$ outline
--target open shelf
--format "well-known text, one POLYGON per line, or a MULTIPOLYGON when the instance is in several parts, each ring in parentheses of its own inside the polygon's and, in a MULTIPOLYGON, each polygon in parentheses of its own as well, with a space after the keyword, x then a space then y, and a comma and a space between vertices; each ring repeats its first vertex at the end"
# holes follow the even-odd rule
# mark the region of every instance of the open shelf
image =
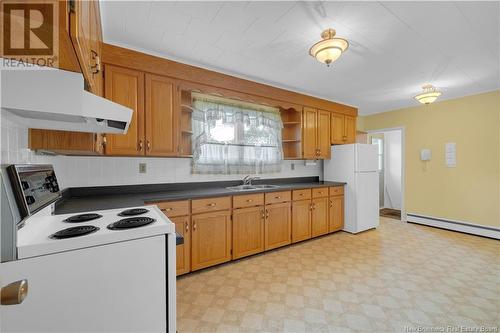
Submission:
POLYGON ((302 132, 302 112, 293 108, 286 109, 280 108, 280 114, 282 119, 283 125, 282 133, 283 153, 285 159, 298 159, 302 158, 302 144, 301 140, 302 132))
POLYGON ((191 92, 186 90, 181 90, 181 105, 180 126, 181 130, 180 141, 180 157, 192 157, 192 120, 191 97, 191 92))

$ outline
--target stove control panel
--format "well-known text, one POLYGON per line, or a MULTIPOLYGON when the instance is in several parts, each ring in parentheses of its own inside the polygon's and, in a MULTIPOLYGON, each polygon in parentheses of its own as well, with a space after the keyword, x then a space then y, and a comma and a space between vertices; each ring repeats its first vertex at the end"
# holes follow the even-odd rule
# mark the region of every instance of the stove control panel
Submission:
POLYGON ((8 169, 12 187, 21 216, 24 217, 32 214, 57 200, 60 196, 60 191, 55 172, 52 165, 10 165, 8 169))

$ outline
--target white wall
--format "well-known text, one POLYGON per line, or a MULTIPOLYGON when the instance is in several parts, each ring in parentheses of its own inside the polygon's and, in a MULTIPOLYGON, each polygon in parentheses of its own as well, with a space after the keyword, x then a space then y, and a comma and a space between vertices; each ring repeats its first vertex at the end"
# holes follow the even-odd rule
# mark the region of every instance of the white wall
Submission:
MULTIPOLYGON (((71 187, 158 183, 191 182, 241 179, 244 175, 191 175, 190 170, 191 159, 183 158, 156 158, 134 157, 82 157, 60 156, 46 156, 38 155, 28 149, 28 130, 13 123, 2 117, 0 129, 0 143, 1 147, 0 164, 20 164, 24 163, 37 164, 45 163, 53 164, 59 181, 62 188, 71 187), (147 163, 147 174, 138 173, 139 163, 147 163)), ((277 178, 315 176, 322 176, 322 162, 318 162, 316 166, 305 166, 303 161, 283 161, 282 172, 278 173, 258 175, 263 178, 277 178), (296 169, 291 170, 292 163, 296 169)))
POLYGON ((385 174, 384 179, 385 183, 384 200, 384 205, 386 208, 401 209, 401 185, 402 163, 402 139, 400 130, 396 130, 392 131, 384 131, 385 165, 385 174))

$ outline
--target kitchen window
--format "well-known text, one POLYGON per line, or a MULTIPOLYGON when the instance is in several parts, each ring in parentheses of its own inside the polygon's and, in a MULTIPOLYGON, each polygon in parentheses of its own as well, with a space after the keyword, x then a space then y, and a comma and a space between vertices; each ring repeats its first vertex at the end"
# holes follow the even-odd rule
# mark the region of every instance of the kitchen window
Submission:
POLYGON ((222 98, 205 94, 192 93, 192 102, 193 114, 192 118, 193 140, 193 150, 192 173, 211 174, 252 174, 280 172, 283 157, 281 133, 283 125, 277 108, 222 98))

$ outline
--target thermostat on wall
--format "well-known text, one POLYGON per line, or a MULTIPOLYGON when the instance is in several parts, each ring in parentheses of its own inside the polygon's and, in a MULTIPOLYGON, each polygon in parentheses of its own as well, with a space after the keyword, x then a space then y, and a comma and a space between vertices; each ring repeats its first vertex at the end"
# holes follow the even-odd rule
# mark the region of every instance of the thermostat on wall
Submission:
POLYGON ((420 153, 421 162, 422 161, 430 161, 431 159, 431 150, 429 149, 422 149, 420 153))

